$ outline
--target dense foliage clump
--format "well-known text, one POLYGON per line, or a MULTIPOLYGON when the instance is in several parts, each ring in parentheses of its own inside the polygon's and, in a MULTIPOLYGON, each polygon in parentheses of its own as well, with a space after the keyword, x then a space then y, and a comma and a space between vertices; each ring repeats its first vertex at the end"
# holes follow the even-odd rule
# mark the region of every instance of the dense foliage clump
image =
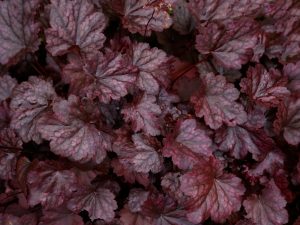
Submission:
POLYGON ((210 225, 214 224, 241 225, 300 225, 300 2, 295 0, 66 0, 0 0, 0 225, 210 225))

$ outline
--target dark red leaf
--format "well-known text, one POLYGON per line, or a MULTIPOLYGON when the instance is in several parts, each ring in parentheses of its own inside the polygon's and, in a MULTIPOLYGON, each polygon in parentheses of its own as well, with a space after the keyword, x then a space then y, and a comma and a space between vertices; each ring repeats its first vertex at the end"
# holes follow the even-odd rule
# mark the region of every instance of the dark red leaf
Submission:
POLYGON ((220 21, 233 19, 246 16, 255 16, 255 14, 260 8, 265 1, 263 0, 242 0, 244 1, 236 0, 212 0, 208 1, 202 0, 189 0, 189 8, 195 17, 199 22, 204 21, 209 21, 220 20, 220 21))
POLYGON ((38 8, 41 1, 39 0, 30 0, 26 1, 20 0, 6 0, 0 2, 0 63, 3 64, 12 63, 16 63, 20 57, 29 52, 35 52, 38 48, 40 42, 38 35, 40 24, 35 21, 35 14, 38 8))
POLYGON ((274 144, 273 140, 267 136, 263 129, 249 129, 248 127, 238 126, 232 127, 222 128, 216 131, 215 141, 219 144, 219 149, 225 152, 230 151, 230 154, 237 159, 241 159, 245 157, 248 153, 248 152, 252 153, 252 157, 258 161, 259 157, 270 150, 273 150, 274 144))
POLYGON ((192 170, 183 175, 180 179, 181 185, 180 189, 187 195, 190 197, 190 203, 187 216, 189 220, 195 223, 198 223, 203 221, 210 217, 213 221, 221 223, 225 221, 231 213, 238 211, 240 208, 242 199, 245 189, 241 181, 241 179, 232 174, 223 172, 223 167, 220 162, 213 159, 209 161, 200 163, 194 166, 192 170))
POLYGON ((118 160, 113 160, 111 164, 113 168, 114 172, 117 176, 123 176, 126 182, 131 183, 137 182, 143 185, 144 186, 148 186, 150 182, 148 175, 149 174, 135 172, 133 169, 128 166, 123 164, 118 160))
POLYGON ((168 135, 164 141, 163 155, 166 157, 172 157, 172 162, 180 168, 185 169, 192 168, 193 165, 198 162, 198 157, 211 156, 213 148, 211 139, 209 138, 204 130, 197 127, 197 122, 193 119, 187 119, 178 123, 175 130, 174 130, 173 134, 168 135))
POLYGON ((46 30, 47 48, 54 56, 67 53, 70 48, 74 46, 78 46, 83 54, 92 54, 102 47, 105 40, 104 34, 102 33, 107 23, 106 19, 103 13, 95 10, 93 4, 86 0, 75 0, 71 1, 61 0, 51 0, 50 9, 50 28, 46 30))
POLYGON ((300 98, 287 98, 279 107, 276 115, 276 119, 274 122, 274 126, 275 130, 278 134, 282 132, 285 139, 289 144, 296 145, 300 143, 300 98))
POLYGON ((160 32, 168 28, 172 25, 172 20, 167 11, 168 4, 171 0, 124 0, 124 6, 122 14, 123 14, 122 22, 124 27, 128 29, 132 33, 140 33, 141 35, 145 35, 150 36, 152 30, 153 31, 160 32))
POLYGON ((246 218, 250 219, 257 224, 264 225, 280 225, 288 223, 288 214, 285 208, 286 202, 284 198, 281 194, 279 190, 272 179, 265 187, 260 195, 254 194, 250 196, 243 202, 243 206, 244 206, 247 213, 246 218))
POLYGON ((199 33, 196 38, 196 47, 199 52, 204 55, 211 55, 217 64, 228 69, 240 69, 242 64, 246 63, 252 58, 254 49, 258 43, 258 37, 259 33, 257 24, 249 19, 246 18, 232 21, 225 24, 215 23, 209 23, 206 27, 202 26, 198 27, 199 33))
POLYGON ((250 67, 247 73, 247 78, 243 78, 240 83, 241 88, 241 92, 243 92, 247 94, 251 100, 258 104, 268 107, 274 107, 279 105, 282 100, 286 98, 290 95, 290 91, 286 88, 287 82, 287 78, 282 76, 279 71, 275 69, 271 69, 268 71, 260 64, 258 64, 254 67, 250 67))
POLYGON ((77 179, 75 173, 72 171, 67 169, 61 164, 55 161, 41 161, 34 167, 30 170, 27 176, 27 181, 29 192, 28 201, 30 206, 34 206, 40 203, 46 209, 55 208, 63 204, 71 195, 74 192, 78 189, 77 184, 77 179))
POLYGON ((220 75, 215 76, 214 74, 210 73, 202 76, 202 85, 195 95, 191 97, 191 102, 194 104, 196 116, 202 118, 200 117, 204 117, 205 123, 213 129, 217 129, 221 127, 223 123, 232 126, 246 122, 247 116, 243 108, 244 107, 235 101, 239 98, 239 92, 231 83, 227 83, 225 77, 220 75))
POLYGON ((119 157, 119 161, 125 166, 131 168, 135 171, 139 173, 147 173, 151 171, 154 173, 160 172, 162 168, 162 158, 151 144, 150 139, 148 140, 140 134, 133 134, 132 139, 133 143, 122 141, 118 142, 118 141, 114 142, 113 146, 113 150, 117 153, 119 157))
POLYGON ((93 104, 87 103, 87 105, 83 105, 78 97, 71 94, 67 100, 62 100, 54 103, 53 109, 55 114, 46 116, 40 121, 38 126, 43 138, 50 141, 51 151, 61 156, 70 158, 72 160, 86 162, 92 159, 98 163, 102 162, 106 155, 106 150, 110 150, 110 136, 107 134, 97 129, 94 119, 99 118, 99 113, 93 104))
POLYGON ((156 97, 152 95, 144 94, 143 96, 139 97, 138 102, 135 104, 131 104, 124 107, 121 112, 124 116, 125 121, 127 122, 131 122, 132 123, 132 127, 135 132, 142 130, 147 134, 154 136, 160 134, 160 126, 158 116, 160 115, 161 111, 160 107, 156 104, 156 97))
POLYGON ((272 151, 271 151, 267 154, 265 156, 260 162, 253 166, 253 168, 248 172, 252 175, 250 176, 258 177, 262 176, 266 172, 273 176, 274 174, 278 169, 283 167, 284 163, 284 155, 278 150, 272 149, 272 151))
POLYGON ((132 49, 132 63, 139 69, 139 73, 137 79, 137 84, 138 88, 144 91, 149 94, 158 94, 160 86, 167 87, 169 83, 169 79, 168 74, 170 70, 170 65, 169 67, 170 60, 165 52, 157 48, 150 48, 149 44, 145 43, 134 43, 132 49))
POLYGON ((98 219, 102 219, 106 221, 112 221, 115 215, 114 210, 118 209, 117 208, 117 202, 114 200, 115 196, 110 190, 102 188, 99 188, 95 190, 93 189, 88 189, 82 193, 78 194, 74 197, 68 202, 68 208, 73 211, 77 213, 84 210, 88 211, 89 215, 89 217, 93 220, 98 219))
POLYGON ((76 58, 71 58, 69 63, 64 69, 64 80, 71 85, 71 93, 83 95, 93 99, 97 97, 101 102, 108 103, 111 99, 118 100, 128 93, 128 89, 132 86, 136 79, 137 69, 129 63, 132 63, 119 53, 115 53, 109 50, 107 50, 105 54, 99 53, 85 63, 84 64, 76 58))
POLYGON ((52 100, 56 98, 56 94, 51 82, 46 81, 37 77, 30 77, 28 81, 22 83, 15 88, 12 95, 12 99, 10 105, 12 112, 12 116, 11 127, 15 129, 24 142, 29 142, 31 139, 37 143, 41 143, 42 140, 40 134, 37 130, 37 124, 38 120, 42 118, 44 113, 50 105, 52 100))
POLYGON ((17 157, 20 153, 20 151, 22 148, 22 142, 12 129, 8 128, 0 130, 0 147, 1 145, 0 152, 0 178, 5 180, 12 179, 16 172, 16 165, 17 157))

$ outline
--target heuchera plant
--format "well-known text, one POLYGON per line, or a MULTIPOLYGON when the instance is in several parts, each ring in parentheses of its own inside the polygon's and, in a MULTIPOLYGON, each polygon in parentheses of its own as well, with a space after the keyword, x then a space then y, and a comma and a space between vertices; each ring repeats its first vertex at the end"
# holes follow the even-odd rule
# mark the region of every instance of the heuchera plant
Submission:
POLYGON ((0 225, 212 225, 216 224, 237 225, 300 225, 300 0, 4 0, 0 0, 0 225))

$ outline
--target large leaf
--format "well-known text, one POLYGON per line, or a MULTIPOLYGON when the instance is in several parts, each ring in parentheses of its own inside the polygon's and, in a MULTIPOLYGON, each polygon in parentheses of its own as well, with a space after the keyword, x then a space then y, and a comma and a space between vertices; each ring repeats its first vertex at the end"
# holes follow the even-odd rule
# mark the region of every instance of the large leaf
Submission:
POLYGON ((246 63, 251 59, 253 55, 254 49, 258 43, 258 37, 259 33, 258 29, 258 25, 249 19, 245 18, 223 24, 214 22, 198 28, 199 32, 196 38, 196 48, 200 53, 205 55, 212 56, 213 60, 219 65, 228 69, 240 69, 242 64, 246 63))
POLYGON ((62 100, 54 104, 53 108, 55 115, 49 114, 39 121, 38 129, 41 133, 43 138, 50 141, 51 151, 61 156, 70 158, 72 160, 84 162, 88 161, 92 159, 99 164, 106 157, 106 150, 110 149, 110 136, 107 134, 97 129, 94 121, 99 118, 99 113, 93 104, 89 102, 85 105, 81 102, 79 98, 71 94, 67 100, 62 100))
POLYGON ((108 103, 111 99, 118 100, 128 93, 128 89, 132 86, 136 79, 137 70, 135 66, 131 65, 131 62, 119 53, 115 53, 109 50, 107 50, 105 54, 99 53, 83 64, 78 58, 70 58, 70 62, 64 69, 64 73, 63 80, 70 84, 70 92, 74 94, 79 94, 93 99, 97 97, 101 102, 108 103))
POLYGON ((223 123, 231 126, 244 123, 247 119, 247 116, 243 108, 243 106, 234 101, 239 98, 239 91, 235 88, 234 88, 233 84, 227 83, 225 77, 220 75, 215 76, 213 73, 209 73, 202 76, 202 85, 199 90, 195 95, 191 97, 191 101, 194 105, 195 111, 197 117, 204 117, 205 123, 213 129, 219 129, 223 123))
POLYGON ((30 77, 28 81, 22 83, 15 88, 12 95, 12 99, 10 105, 12 112, 12 116, 11 127, 15 129, 24 142, 27 142, 31 140, 35 141, 37 143, 41 143, 41 137, 37 129, 37 123, 39 119, 43 116, 44 112, 48 109, 50 105, 52 100, 57 96, 51 82, 49 82, 37 77, 30 77))
POLYGON ((71 195, 74 192, 78 189, 77 182, 76 174, 72 171, 65 168, 62 164, 55 161, 41 161, 35 166, 30 170, 27 176, 27 182, 29 190, 28 202, 30 206, 34 206, 40 203, 45 209, 54 208, 59 206, 63 204, 71 195))
POLYGON ((93 5, 87 0, 51 0, 50 9, 50 28, 46 30, 47 48, 51 53, 53 55, 61 55, 66 53, 72 47, 76 46, 85 54, 91 54, 93 53, 102 47, 105 40, 105 37, 102 32, 106 25, 106 19, 103 13, 95 10, 93 5))
POLYGON ((33 52, 37 50, 40 43, 38 37, 39 28, 40 24, 35 21, 35 14, 39 6, 40 0, 6 0, 0 2, 0 64, 12 63, 16 63, 19 57, 23 56, 26 52, 33 52))
POLYGON ((114 142, 113 146, 113 150, 117 153, 119 157, 119 161, 125 166, 131 168, 135 171, 139 173, 147 173, 151 171, 154 173, 159 173, 162 168, 162 158, 151 144, 151 140, 146 138, 139 134, 133 134, 132 139, 133 143, 125 141, 118 141, 114 142))
POLYGON ((196 119, 187 119, 178 123, 175 130, 174 130, 173 134, 168 135, 164 141, 163 155, 166 157, 172 157, 173 163, 182 169, 186 169, 191 168, 193 164, 197 163, 197 157, 210 156, 212 155, 212 143, 211 139, 207 136, 206 131, 197 127, 196 119))
POLYGON ((273 149, 274 143, 272 139, 266 135, 263 129, 250 129, 247 127, 237 125, 237 126, 218 129, 216 133, 215 140, 219 145, 219 149, 225 152, 230 151, 230 154, 237 159, 241 159, 245 157, 248 153, 248 152, 252 153, 252 157, 257 160, 259 156, 273 149))
POLYGON ((220 223, 224 222, 230 215, 230 214, 239 210, 241 205, 242 197, 245 191, 245 189, 240 179, 234 175, 224 172, 221 163, 213 159, 209 161, 200 163, 180 178, 181 184, 180 188, 184 193, 190 197, 190 202, 187 216, 190 221, 197 223, 204 221, 209 217, 214 221, 220 223))
POLYGON ((258 64, 254 67, 250 67, 247 73, 247 78, 243 78, 240 83, 241 88, 241 92, 243 92, 247 94, 251 100, 258 104, 268 107, 275 106, 279 105, 282 100, 286 98, 290 95, 290 91, 286 88, 287 82, 287 77, 283 77, 278 70, 272 69, 268 71, 260 64, 258 64))
POLYGON ((260 195, 254 194, 250 196, 243 202, 243 206, 244 206, 247 213, 246 219, 247 217, 256 223, 254 224, 263 225, 280 225, 288 223, 288 214, 285 208, 286 202, 284 198, 281 194, 279 189, 276 185, 272 179, 265 187, 260 195))
POLYGON ((165 52, 157 48, 150 48, 149 44, 145 43, 134 43, 132 49, 133 53, 132 54, 133 65, 135 65, 139 70, 137 81, 137 85, 139 89, 143 90, 149 94, 158 94, 161 85, 166 87, 169 82, 168 73, 170 68, 169 65, 169 60, 165 52))
POLYGON ((99 188, 95 190, 93 189, 89 189, 84 192, 77 195, 71 199, 68 203, 68 208, 73 211, 78 213, 83 210, 84 210, 88 211, 89 215, 89 217, 93 220, 98 219, 102 219, 109 222, 113 220, 115 214, 114 211, 117 207, 117 204, 115 200, 114 201, 115 196, 114 195, 110 190, 102 188, 99 188))

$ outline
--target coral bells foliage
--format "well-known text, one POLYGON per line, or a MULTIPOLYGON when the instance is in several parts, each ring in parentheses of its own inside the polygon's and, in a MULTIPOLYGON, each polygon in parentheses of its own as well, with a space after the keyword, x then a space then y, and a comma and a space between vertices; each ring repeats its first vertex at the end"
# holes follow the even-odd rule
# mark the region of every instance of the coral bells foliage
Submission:
POLYGON ((0 0, 0 225, 210 225, 218 224, 233 225, 300 225, 300 79, 300 2, 295 0, 33 0, 0 0))

